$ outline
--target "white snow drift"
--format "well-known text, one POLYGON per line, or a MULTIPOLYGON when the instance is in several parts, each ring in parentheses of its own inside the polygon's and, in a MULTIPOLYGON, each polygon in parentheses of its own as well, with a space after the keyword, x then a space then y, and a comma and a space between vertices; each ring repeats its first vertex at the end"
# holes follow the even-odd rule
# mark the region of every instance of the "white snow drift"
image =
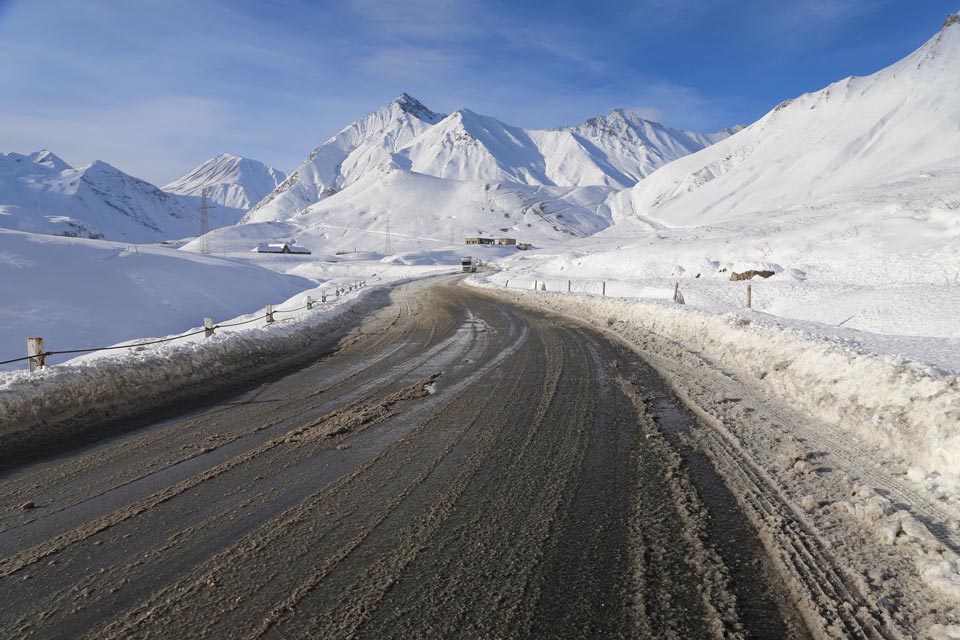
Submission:
MULTIPOLYGON (((203 316, 210 315, 219 321, 280 301, 316 284, 310 280, 284 275, 248 264, 162 248, 32 234, 0 230, 0 298, 7 302, 0 308, 0 361, 25 356, 27 337, 43 337, 48 351, 104 346, 143 336, 169 334, 202 324, 203 316)), ((23 369, 24 362, 0 367, 0 369, 23 369)))

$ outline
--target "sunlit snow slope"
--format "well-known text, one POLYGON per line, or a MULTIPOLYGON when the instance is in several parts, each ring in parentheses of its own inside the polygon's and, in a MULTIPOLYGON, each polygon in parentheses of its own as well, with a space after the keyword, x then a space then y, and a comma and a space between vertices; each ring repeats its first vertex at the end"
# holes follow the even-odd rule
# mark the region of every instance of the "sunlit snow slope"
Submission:
MULTIPOLYGON (((759 121, 726 140, 662 167, 632 189, 612 199, 614 217, 622 220, 637 215, 667 226, 694 226, 793 207, 814 208, 841 198, 856 201, 858 192, 896 181, 899 189, 919 188, 921 193, 930 193, 933 174, 923 168, 936 166, 940 172, 960 162, 960 24, 954 15, 937 35, 905 59, 873 75, 841 80, 818 92, 782 103, 759 121)), ((949 206, 956 194, 944 193, 944 202, 929 201, 930 208, 949 206)), ((890 201, 910 200, 908 196, 890 201)))

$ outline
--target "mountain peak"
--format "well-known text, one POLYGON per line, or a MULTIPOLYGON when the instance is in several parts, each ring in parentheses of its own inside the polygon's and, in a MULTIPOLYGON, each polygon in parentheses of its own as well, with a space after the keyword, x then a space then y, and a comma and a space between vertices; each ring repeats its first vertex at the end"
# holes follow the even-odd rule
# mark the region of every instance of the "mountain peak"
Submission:
POLYGON ((946 19, 943 25, 943 29, 956 25, 960 24, 960 13, 951 13, 946 19))
POLYGON ((63 171, 72 168, 69 164, 64 161, 55 154, 47 149, 45 149, 29 154, 29 158, 35 163, 43 165, 59 171, 63 171))
POLYGON ((259 161, 228 153, 220 153, 196 167, 178 179, 164 186, 163 190, 177 195, 198 197, 204 193, 217 204, 236 209, 247 209, 273 191, 286 177, 284 173, 259 161))
POLYGON ((443 117, 442 115, 432 111, 418 100, 405 92, 403 92, 392 102, 402 111, 426 122, 434 123, 443 117))

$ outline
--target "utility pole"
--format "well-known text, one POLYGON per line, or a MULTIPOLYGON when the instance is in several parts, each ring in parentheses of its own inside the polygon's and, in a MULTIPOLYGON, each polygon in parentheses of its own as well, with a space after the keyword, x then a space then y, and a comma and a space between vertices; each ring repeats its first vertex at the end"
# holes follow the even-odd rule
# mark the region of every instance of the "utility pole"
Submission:
POLYGON ((201 254, 206 255, 212 254, 208 236, 209 230, 209 221, 208 210, 216 207, 207 203, 206 188, 201 191, 201 204, 200 208, 201 216, 201 238, 200 246, 201 254))

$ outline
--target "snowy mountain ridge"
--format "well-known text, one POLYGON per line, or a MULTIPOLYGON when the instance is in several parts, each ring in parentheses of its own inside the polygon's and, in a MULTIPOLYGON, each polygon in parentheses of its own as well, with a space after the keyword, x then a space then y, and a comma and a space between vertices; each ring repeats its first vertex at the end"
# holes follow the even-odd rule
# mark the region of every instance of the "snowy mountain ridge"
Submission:
POLYGON ((543 130, 526 130, 462 108, 449 115, 434 112, 406 92, 387 105, 353 123, 314 150, 293 174, 250 211, 242 222, 283 221, 352 184, 369 171, 385 165, 441 178, 470 181, 511 182, 535 186, 588 186, 629 187, 663 164, 728 136, 733 129, 707 135, 673 130, 620 109, 577 126, 543 130))
POLYGON ((285 173, 258 161, 225 153, 221 153, 198 166, 180 178, 162 187, 163 191, 179 195, 200 197, 202 193, 206 191, 208 199, 217 204, 236 209, 247 210, 270 193, 287 178, 285 173))
POLYGON ((152 242, 195 234, 197 230, 197 214, 184 207, 175 197, 165 193, 152 184, 129 175, 102 161, 96 161, 84 167, 74 168, 51 152, 44 150, 27 155, 12 153, 0 154, 0 228, 55 235, 89 238, 107 238, 137 242, 152 242))

